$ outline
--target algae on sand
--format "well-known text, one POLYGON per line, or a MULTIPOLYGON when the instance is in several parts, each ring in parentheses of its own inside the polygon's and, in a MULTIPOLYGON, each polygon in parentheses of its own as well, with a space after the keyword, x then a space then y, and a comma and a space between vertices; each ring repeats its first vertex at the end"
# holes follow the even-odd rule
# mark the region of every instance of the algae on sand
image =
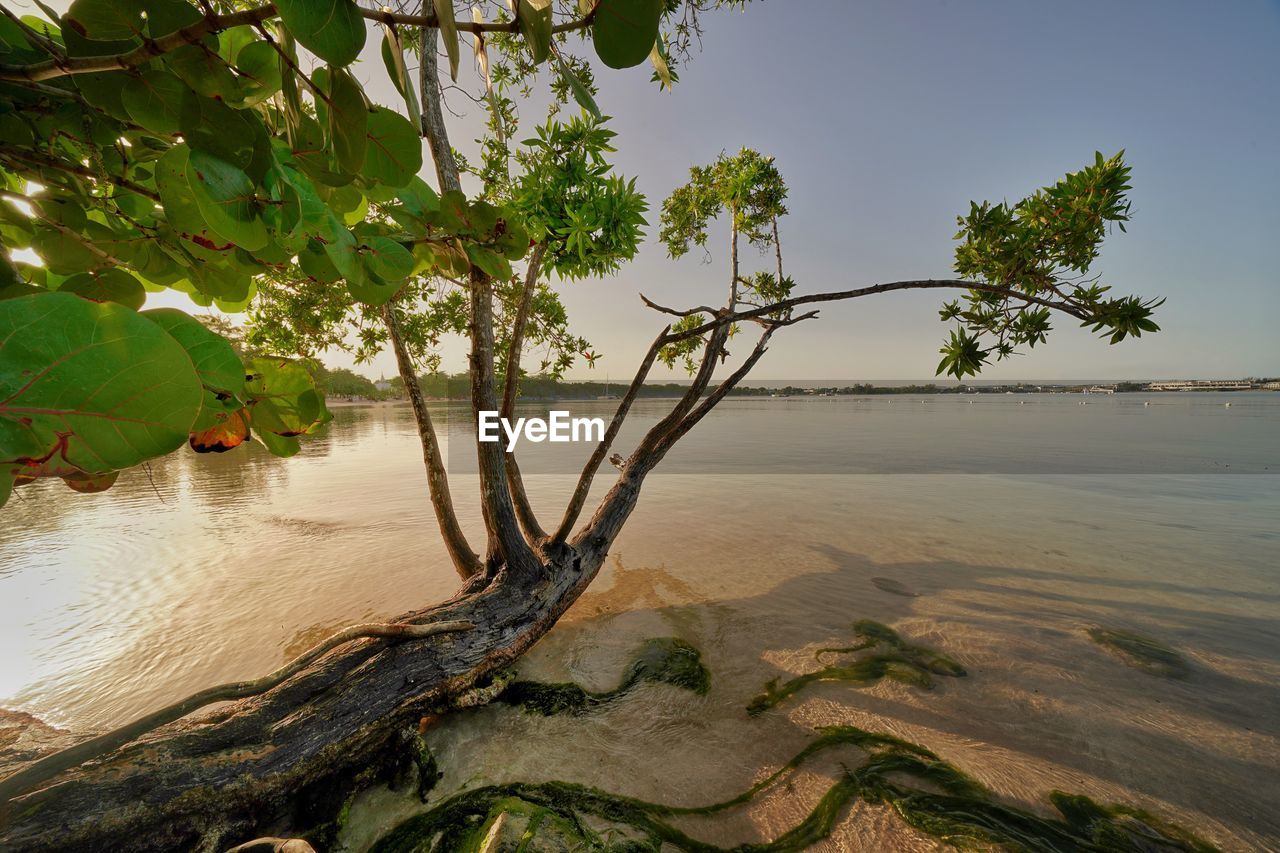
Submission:
POLYGON ((780 684, 776 678, 764 685, 764 692, 752 699, 746 710, 753 716, 778 705, 812 683, 824 681, 868 683, 887 678, 929 690, 934 686, 933 675, 962 678, 967 673, 960 665, 932 649, 907 643, 893 629, 872 620, 861 620, 852 627, 859 642, 849 647, 820 649, 815 655, 820 661, 824 654, 848 655, 870 650, 875 652, 844 664, 832 665, 798 676, 780 684))
POLYGON ((827 838, 853 800, 886 805, 913 828, 960 848, 991 845, 1007 850, 1055 853, 1177 851, 1208 853, 1216 848, 1189 832, 1137 809, 1121 805, 1102 805, 1084 796, 1054 791, 1049 798, 1059 815, 1048 818, 999 802, 989 790, 929 750, 895 737, 845 725, 819 729, 819 736, 774 773, 732 799, 710 805, 683 807, 653 803, 567 782, 513 783, 487 786, 460 792, 398 825, 373 846, 374 853, 460 853, 481 850, 507 816, 518 821, 514 850, 569 849, 596 851, 658 851, 664 848, 699 853, 720 853, 727 849, 695 838, 672 824, 669 818, 714 814, 743 806, 783 780, 814 756, 835 749, 857 748, 864 754, 861 763, 849 765, 802 821, 773 840, 731 848, 742 853, 795 853, 827 838))
POLYGON ((1150 637, 1129 630, 1095 627, 1088 630, 1089 636, 1096 644, 1116 653, 1129 665, 1154 675, 1180 679, 1188 677, 1191 673, 1190 663, 1181 653, 1150 637))
POLYGON ((624 696, 641 683, 649 682, 664 683, 690 690, 699 695, 705 695, 710 687, 710 673, 702 663, 699 652, 692 645, 678 638, 649 638, 641 646, 618 686, 611 690, 600 692, 589 691, 574 682, 548 683, 528 681, 513 681, 497 696, 497 700, 548 716, 559 713, 581 714, 624 696))

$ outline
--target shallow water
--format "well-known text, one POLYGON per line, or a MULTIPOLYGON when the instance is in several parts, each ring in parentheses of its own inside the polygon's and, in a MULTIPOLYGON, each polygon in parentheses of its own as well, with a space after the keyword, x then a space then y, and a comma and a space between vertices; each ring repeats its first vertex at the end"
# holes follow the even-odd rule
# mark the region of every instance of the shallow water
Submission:
MULTIPOLYGON (((806 744, 815 726, 845 722, 922 743, 1013 801, 1041 808, 1054 787, 1146 807, 1232 850, 1280 846, 1275 780, 1280 769, 1280 530, 1280 394, 1089 396, 1087 406, 1067 395, 730 400, 663 463, 596 585, 519 667, 522 677, 577 680, 594 689, 614 687, 634 648, 647 636, 680 636, 701 649, 714 677, 707 697, 652 684, 585 718, 540 717, 500 705, 446 718, 428 736, 446 774, 439 792, 496 781, 562 779, 664 802, 693 806, 734 795, 806 744), (744 708, 767 680, 813 670, 815 649, 848 644, 852 622, 877 619, 959 661, 970 674, 925 691, 899 683, 813 685, 780 707, 751 719, 744 708), (1150 675, 1091 642, 1087 631, 1095 626, 1138 631, 1182 652, 1193 671, 1181 681, 1150 675)), ((389 617, 450 594, 457 583, 429 520, 415 434, 405 407, 341 408, 333 425, 292 460, 277 460, 254 448, 220 457, 185 454, 125 475, 108 494, 81 497, 52 482, 23 487, 0 515, 1 705, 83 732, 119 723, 212 683, 260 675, 338 627, 372 617, 389 617)), ((773 837, 806 814, 830 777, 818 764, 788 788, 737 814, 688 822, 691 833, 723 844, 773 837)), ((826 850, 931 849, 936 845, 879 808, 856 806, 826 850)), ((560 508, 573 482, 562 473, 582 448, 542 445, 525 468, 536 505, 560 508)), ((358 807, 345 841, 356 850, 415 806, 399 795, 376 792, 358 807)), ((479 532, 472 478, 462 472, 455 484, 465 528, 479 532)), ((646 401, 637 406, 633 428, 653 422, 670 403, 646 401)), ((604 402, 572 405, 576 414, 607 410, 604 402)))

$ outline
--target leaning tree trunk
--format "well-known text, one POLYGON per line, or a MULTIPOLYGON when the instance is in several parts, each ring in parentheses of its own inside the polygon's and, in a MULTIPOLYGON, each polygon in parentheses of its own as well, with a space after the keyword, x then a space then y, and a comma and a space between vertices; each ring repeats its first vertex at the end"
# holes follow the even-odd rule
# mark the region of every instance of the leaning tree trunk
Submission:
MULTIPOLYGON (((455 620, 474 623, 475 629, 396 643, 368 639, 334 651, 275 689, 202 718, 170 724, 111 754, 64 773, 45 786, 0 805, 0 850, 121 850, 217 849, 282 830, 294 833, 328 821, 361 780, 368 780, 408 760, 421 717, 447 707, 450 698, 479 685, 534 644, 586 588, 603 562, 611 536, 594 534, 591 539, 561 546, 538 578, 528 571, 497 571, 482 590, 480 579, 449 602, 406 615, 399 621, 416 623, 455 620)), ((634 506, 640 483, 624 480, 615 487, 614 511, 624 515, 634 506)), ((621 518, 602 525, 605 530, 621 528, 621 518)))

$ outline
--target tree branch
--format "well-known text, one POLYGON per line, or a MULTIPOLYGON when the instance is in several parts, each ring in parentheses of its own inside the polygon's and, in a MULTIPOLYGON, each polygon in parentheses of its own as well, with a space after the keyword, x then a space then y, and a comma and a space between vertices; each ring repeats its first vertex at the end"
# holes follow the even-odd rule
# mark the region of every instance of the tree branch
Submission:
POLYGON ((664 455, 671 447, 711 411, 754 367, 767 350, 767 345, 774 331, 784 325, 793 324, 789 322, 768 326, 762 333, 751 353, 745 361, 710 394, 664 437, 659 452, 664 455))
MULTIPOLYGON (((523 343, 543 258, 546 250, 546 243, 537 243, 529 255, 521 298, 514 320, 505 368, 505 381, 501 412, 503 418, 509 419, 513 418, 519 385, 523 343)), ((532 542, 538 542, 547 538, 534 513, 526 492, 517 460, 513 451, 505 452, 505 467, 508 483, 518 518, 527 538, 532 542)))
MULTIPOLYGON (((1046 299, 1011 288, 964 280, 905 280, 849 290, 805 295, 791 298, 744 311, 724 313, 701 325, 672 336, 672 342, 699 336, 717 327, 731 323, 757 320, 804 305, 847 300, 880 293, 914 289, 961 289, 994 294, 1060 311, 1081 320, 1088 319, 1088 313, 1076 305, 1046 299)), ((674 309, 659 305, 642 296, 644 303, 655 310, 675 316, 687 316, 707 311, 705 307, 684 310, 674 309)))
MULTIPOLYGON (((491 564, 501 562, 514 570, 535 570, 538 564, 521 532, 508 483, 503 449, 499 442, 480 442, 477 430, 476 443, 480 474, 482 510, 489 536, 487 561, 491 564)), ((471 347, 469 358, 473 422, 481 411, 499 411, 495 380, 492 287, 489 278, 479 269, 472 267, 468 284, 471 306, 469 328, 471 347)), ((461 190, 460 177, 443 118, 434 30, 423 28, 419 81, 422 105, 422 131, 431 148, 441 191, 461 190)))
POLYGON ((460 526, 453 504, 446 470, 442 458, 437 434, 416 376, 415 367, 404 343, 399 318, 391 304, 382 307, 382 318, 396 358, 398 369, 412 407, 422 447, 432 505, 449 555, 456 569, 463 579, 471 578, 482 568, 478 555, 474 552, 460 526))
MULTIPOLYGON (((0 150, 0 157, 7 158, 31 167, 51 169, 75 176, 97 181, 108 182, 115 187, 122 188, 143 196, 159 204, 160 198, 156 192, 122 177, 100 174, 85 167, 61 161, 33 157, 25 153, 20 155, 14 150, 0 150)), ((111 196, 103 196, 105 200, 111 196)))
POLYGON ((259 679, 225 684, 203 690, 181 701, 162 708, 126 725, 47 756, 0 780, 0 803, 6 802, 56 775, 114 750, 159 727, 177 720, 213 703, 241 699, 262 694, 280 685, 326 653, 353 640, 369 638, 398 640, 423 638, 443 633, 467 631, 476 628, 472 622, 446 621, 423 624, 399 623, 371 623, 346 627, 310 649, 281 668, 259 679))
POLYGON ((666 326, 656 338, 643 359, 630 386, 624 395, 602 440, 597 446, 583 469, 561 522, 553 537, 553 542, 560 543, 565 541, 581 513, 597 470, 611 447, 659 352, 666 342, 670 326, 666 326))
MULTIPOLYGON (((695 328, 680 332, 665 331, 655 343, 656 347, 711 333, 695 382, 674 412, 648 432, 611 489, 598 506, 589 523, 573 540, 573 544, 588 544, 606 549, 636 504, 644 478, 672 446, 709 412, 744 378, 764 354, 768 340, 775 329, 817 316, 817 310, 784 319, 773 319, 800 306, 847 300, 880 293, 913 289, 957 289, 991 293, 1057 310, 1079 319, 1086 319, 1089 313, 1074 305, 1050 300, 1010 288, 963 280, 906 280, 841 291, 800 296, 744 311, 713 311, 705 306, 682 311, 661 306, 642 296, 645 304, 663 313, 679 317, 710 312, 713 318, 695 328), (712 368, 730 326, 743 320, 763 324, 765 331, 749 358, 694 409, 694 404, 708 385, 712 368)), ((567 535, 563 525, 557 536, 567 535)))
MULTIPOLYGON (((155 39, 143 38, 141 46, 125 53, 105 56, 58 58, 27 65, 0 64, 0 80, 21 80, 38 81, 57 77, 114 70, 129 70, 183 46, 196 44, 206 36, 238 26, 253 26, 277 15, 276 5, 269 3, 260 7, 227 14, 212 14, 189 26, 155 39)), ((366 19, 385 24, 435 29, 439 23, 435 15, 416 15, 360 8, 361 15, 366 19)), ((515 33, 520 32, 517 20, 504 23, 480 23, 458 20, 455 25, 458 32, 481 33, 492 32, 515 33)), ((582 17, 552 26, 553 34, 582 29, 590 26, 596 13, 594 8, 582 17)))

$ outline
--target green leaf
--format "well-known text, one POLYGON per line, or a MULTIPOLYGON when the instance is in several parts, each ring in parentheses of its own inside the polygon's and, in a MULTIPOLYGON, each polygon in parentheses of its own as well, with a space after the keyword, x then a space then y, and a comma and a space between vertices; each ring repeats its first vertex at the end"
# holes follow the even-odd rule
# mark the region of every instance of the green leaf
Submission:
POLYGON ((259 433, 268 432, 281 436, 296 436, 311 431, 331 418, 311 375, 301 363, 284 359, 259 357, 251 360, 247 367, 249 377, 245 388, 252 411, 252 424, 259 433))
POLYGON ((316 71, 317 84, 329 97, 329 103, 321 101, 316 110, 321 122, 326 124, 338 167, 350 174, 358 174, 363 165, 366 152, 369 114, 368 106, 361 88, 351 75, 339 68, 330 67, 316 71))
POLYGON ((265 225, 258 215, 254 201, 255 191, 254 184, 242 170, 204 151, 192 151, 186 171, 187 181, 198 210, 211 231, 247 251, 255 251, 267 246, 269 239, 265 225))
POLYGON ((452 0, 432 0, 440 32, 444 40, 445 46, 449 61, 451 79, 456 83, 460 58, 460 51, 459 38, 452 0))
POLYGON ((201 407, 201 385, 186 350, 164 330, 132 310, 114 303, 94 303, 68 294, 48 293, 0 301, 0 442, 0 462, 11 473, 41 476, 80 472, 98 474, 126 468, 177 449, 184 441, 201 407))
POLYGON ((187 145, 193 150, 202 150, 246 172, 251 170, 260 149, 270 145, 265 127, 254 110, 233 109, 221 99, 202 97, 189 90, 183 102, 181 118, 181 132, 187 145))
POLYGON ((398 35, 392 26, 384 26, 385 34, 382 46, 383 60, 391 80, 405 101, 408 115, 415 119, 420 115, 421 109, 418 101, 416 84, 409 74, 405 60, 403 48, 398 35))
POLYGON ((440 200, 438 195, 432 187, 419 177, 415 176, 406 185, 397 191, 397 197, 409 213, 419 218, 440 209, 440 200))
POLYGON ((416 128, 404 117, 389 109, 376 108, 368 113, 367 142, 364 164, 360 172, 364 178, 398 188, 408 183, 423 166, 422 144, 416 128))
POLYGON ((467 243, 465 247, 467 256, 473 264, 493 279, 504 280, 511 276, 511 268, 509 263, 503 256, 477 244, 467 243))
POLYGON ((375 307, 380 307, 390 301, 398 292, 401 286, 399 282, 393 283, 387 282, 372 274, 367 274, 357 278, 348 278, 346 282, 348 290, 354 299, 361 303, 375 307))
POLYGON ((162 134, 176 134, 180 129, 184 97, 188 91, 187 85, 175 75, 163 70, 153 69, 144 71, 120 92, 122 104, 134 122, 151 131, 162 134))
POLYGON ((114 302, 136 310, 140 309, 144 303, 146 294, 141 282, 131 274, 118 268, 108 268, 94 273, 81 273, 71 276, 58 287, 58 292, 71 293, 96 302, 114 302))
POLYGON ((142 4, 134 0, 74 0, 63 18, 64 23, 86 38, 96 40, 130 39, 142 33, 142 4))
POLYGON ((241 82, 244 93, 244 105, 252 106, 265 101, 281 89, 283 80, 280 57, 275 46, 266 41, 253 41, 242 48, 237 55, 236 69, 246 80, 241 82))
POLYGON ((336 216, 330 214, 325 227, 323 250, 325 254, 341 277, 351 281, 358 281, 364 278, 364 269, 359 253, 359 243, 355 235, 338 220, 336 216))
POLYGON ((198 45, 193 44, 181 47, 165 55, 162 62, 196 93, 207 98, 215 98, 228 103, 237 103, 242 99, 243 93, 239 81, 216 51, 204 44, 198 45))
POLYGON ((661 37, 655 41, 648 58, 655 70, 655 74, 660 83, 661 87, 669 90, 673 88, 674 79, 669 66, 661 37))
POLYGON ((142 316, 160 326, 186 350, 204 390, 201 412, 189 431, 196 432, 210 428, 242 407, 245 394, 245 368, 228 341, 185 312, 172 308, 159 308, 141 312, 142 316))
POLYGON ((552 0, 518 0, 517 19, 524 38, 532 53, 534 64, 540 64, 548 58, 550 52, 552 35, 552 0))
POLYGON ((254 434, 269 452, 277 457, 288 458, 297 454, 300 450, 301 445, 298 438, 291 436, 281 436, 268 431, 260 430, 254 434))
POLYGON ((334 66, 345 66, 355 61, 364 45, 366 36, 365 24, 354 0, 278 0, 276 6, 285 25, 297 41, 321 59, 334 66))
POLYGON ((189 169, 190 149, 186 144, 174 146, 156 162, 155 179, 167 223, 178 232, 193 235, 207 235, 208 228, 193 197, 187 179, 189 169))
POLYGON ((556 56, 559 72, 566 81, 576 102, 591 115, 598 120, 603 118, 599 108, 590 91, 582 82, 557 51, 556 56))
POLYGON ((400 243, 388 237, 372 237, 365 241, 366 248, 365 261, 370 271, 386 282, 399 282, 411 274, 415 265, 413 254, 400 243))
POLYGON ((598 56, 609 67, 619 69, 632 67, 643 63, 648 57, 657 39, 663 4, 662 0, 600 0, 592 26, 593 42, 598 56))

